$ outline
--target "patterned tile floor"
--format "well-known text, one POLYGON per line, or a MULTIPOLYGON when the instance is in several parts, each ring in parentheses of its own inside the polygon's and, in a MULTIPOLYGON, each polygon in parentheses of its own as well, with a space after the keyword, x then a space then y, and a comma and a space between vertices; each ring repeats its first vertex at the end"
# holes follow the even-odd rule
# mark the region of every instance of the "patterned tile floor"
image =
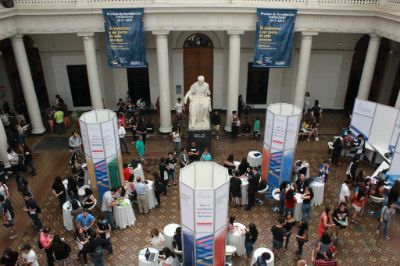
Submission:
MULTIPOLYGON (((400 225, 397 213, 390 229, 391 240, 384 240, 382 236, 375 234, 376 220, 364 213, 363 222, 359 225, 352 225, 344 231, 343 243, 337 246, 337 257, 342 265, 400 265, 400 225)), ((168 196, 163 196, 161 207, 152 210, 149 214, 140 215, 135 208, 136 224, 130 228, 113 232, 112 239, 115 254, 106 258, 107 265, 137 265, 137 255, 140 249, 149 244, 150 240, 150 230, 154 227, 161 229, 169 223, 180 223, 178 187, 171 187, 168 196)), ((35 196, 43 210, 41 218, 44 223, 52 228, 53 233, 59 234, 67 240, 73 249, 73 258, 70 265, 82 265, 75 260, 77 247, 73 239, 72 233, 64 229, 62 223, 62 213, 58 206, 57 200, 52 196, 50 187, 54 176, 59 175, 65 176, 70 174, 67 167, 68 153, 64 149, 57 151, 40 152, 34 154, 35 163, 38 170, 38 175, 34 177, 26 177, 34 191, 35 196)), ((311 166, 311 174, 315 175, 319 163, 328 157, 326 142, 347 123, 346 116, 338 113, 327 113, 324 117, 320 131, 327 135, 322 135, 319 142, 299 142, 297 149, 296 158, 309 161, 311 166)), ((9 246, 16 249, 24 243, 32 243, 39 257, 41 265, 46 265, 44 252, 37 248, 37 233, 31 229, 31 222, 22 209, 23 202, 15 187, 15 182, 10 180, 11 200, 16 210, 16 224, 19 234, 18 238, 12 241, 8 240, 4 227, 0 229, 0 251, 9 246)), ((259 238, 255 246, 272 248, 270 228, 275 223, 277 216, 272 210, 275 202, 266 201, 263 206, 258 205, 249 212, 239 208, 230 208, 229 213, 236 216, 238 221, 246 225, 250 222, 255 222, 259 230, 259 238)), ((336 206, 340 185, 345 176, 346 161, 342 159, 342 164, 333 171, 325 192, 324 204, 313 209, 309 240, 305 247, 304 258, 309 261, 310 247, 317 242, 316 228, 320 215, 325 205, 336 206)), ((239 161, 250 150, 262 150, 262 141, 251 142, 249 136, 242 136, 233 141, 226 137, 213 141, 212 154, 217 162, 221 162, 232 152, 239 161)), ((146 175, 158 169, 158 159, 173 148, 167 136, 152 136, 148 139, 145 171, 146 175)), ((293 252, 297 249, 295 241, 291 241, 288 249, 283 252, 280 259, 274 265, 295 265, 296 259, 293 252)), ((234 265, 249 265, 250 263, 243 258, 234 257, 234 265)), ((30 137, 29 142, 33 146, 39 141, 41 137, 30 137)), ((365 164, 364 168, 371 174, 374 170, 365 164)), ((129 156, 124 156, 124 160, 128 161, 134 156, 134 152, 129 156)), ((375 207, 369 203, 368 209, 375 207)))

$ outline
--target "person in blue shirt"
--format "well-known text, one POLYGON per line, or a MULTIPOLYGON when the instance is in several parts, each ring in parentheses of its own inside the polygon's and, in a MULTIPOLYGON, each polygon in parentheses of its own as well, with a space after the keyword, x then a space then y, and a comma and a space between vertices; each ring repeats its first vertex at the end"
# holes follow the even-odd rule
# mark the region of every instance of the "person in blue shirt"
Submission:
POLYGON ((77 228, 79 233, 83 238, 87 236, 88 232, 93 231, 93 226, 95 222, 95 219, 93 215, 89 213, 89 210, 85 208, 81 214, 77 215, 75 222, 76 228, 77 228))
POLYGON ((212 157, 210 153, 209 154, 209 149, 206 147, 204 150, 204 151, 201 156, 200 160, 203 161, 211 161, 212 159, 212 157))
POLYGON ((255 140, 257 139, 255 138, 260 139, 261 135, 260 134, 260 121, 259 117, 256 117, 255 122, 254 120, 253 131, 253 142, 257 141, 255 140))
POLYGON ((257 259, 257 264, 255 265, 260 266, 267 266, 267 262, 271 257, 271 255, 267 252, 265 252, 261 254, 257 259))

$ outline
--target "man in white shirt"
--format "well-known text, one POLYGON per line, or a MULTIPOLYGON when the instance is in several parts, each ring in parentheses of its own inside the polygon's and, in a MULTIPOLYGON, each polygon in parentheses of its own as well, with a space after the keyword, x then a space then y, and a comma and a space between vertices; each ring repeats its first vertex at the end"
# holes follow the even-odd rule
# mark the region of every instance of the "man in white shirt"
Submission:
POLYGON ((182 102, 181 103, 181 98, 179 98, 178 97, 177 102, 175 105, 175 109, 177 120, 181 120, 183 116, 184 106, 182 102))
POLYGON ((69 139, 69 145, 70 149, 74 151, 74 153, 76 153, 79 157, 79 155, 83 155, 81 148, 82 148, 82 140, 78 132, 77 131, 73 131, 73 132, 69 139))
POLYGON ((116 204, 114 198, 113 198, 115 195, 117 191, 117 189, 116 188, 112 188, 111 191, 108 191, 103 194, 102 205, 101 210, 105 215, 106 218, 109 222, 112 230, 114 230, 116 229, 116 225, 114 220, 113 217, 112 210, 114 205, 116 204))
POLYGON ((129 151, 127 145, 125 141, 126 131, 124 127, 120 124, 119 123, 118 130, 119 137, 121 149, 122 152, 122 147, 124 148, 126 153, 129 154, 129 151))
POLYGON ((36 253, 35 252, 30 244, 23 244, 23 245, 21 249, 21 259, 24 264, 22 265, 38 266, 40 266, 39 265, 36 253))
POLYGON ((350 179, 349 178, 343 183, 342 183, 340 191, 340 195, 339 196, 340 202, 344 202, 349 204, 350 202, 350 192, 349 185, 352 183, 350 179))

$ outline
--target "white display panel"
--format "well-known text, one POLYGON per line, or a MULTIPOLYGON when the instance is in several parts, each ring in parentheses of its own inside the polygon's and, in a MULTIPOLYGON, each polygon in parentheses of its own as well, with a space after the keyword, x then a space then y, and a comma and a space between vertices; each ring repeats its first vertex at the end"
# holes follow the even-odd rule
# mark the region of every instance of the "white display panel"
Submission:
POLYGON ((400 112, 397 117, 394 129, 392 135, 389 145, 389 148, 393 151, 396 147, 397 141, 400 134, 400 112))
POLYGON ((284 149, 287 121, 287 117, 283 117, 278 115, 275 115, 274 120, 272 136, 272 148, 277 149, 284 149))
POLYGON ((400 175, 400 154, 397 152, 395 152, 392 158, 392 159, 388 173, 390 175, 400 175))
POLYGON ((194 200, 194 190, 188 186, 182 183, 180 183, 180 188, 179 186, 180 194, 180 211, 184 213, 184 215, 181 215, 181 219, 182 225, 186 226, 188 228, 192 231, 194 231, 194 212, 193 208, 194 200))
POLYGON ((373 118, 377 104, 374 102, 367 101, 363 100, 356 99, 355 102, 353 110, 353 113, 356 113, 360 115, 369 117, 373 118))
POLYGON ((115 136, 118 136, 118 132, 114 128, 114 122, 111 120, 102 124, 101 123, 104 147, 105 153, 107 157, 114 156, 117 152, 117 150, 115 136))
POLYGON ((266 145, 271 146, 272 137, 273 125, 273 114, 269 111, 267 111, 266 118, 265 128, 264 143, 266 145))
POLYGON ((351 123, 351 129, 355 135, 362 134, 364 137, 369 138, 372 125, 373 121, 373 118, 372 118, 354 113, 353 112, 351 123))
POLYGON ((195 209, 196 231, 198 233, 212 233, 214 230, 214 189, 196 189, 195 192, 195 209))
POLYGON ((212 164, 208 162, 199 162, 195 164, 195 187, 198 188, 212 188, 213 184, 213 164, 212 164))
POLYGON ((105 157, 104 150, 102 135, 100 124, 87 124, 87 129, 89 144, 92 155, 92 158, 99 158, 103 159, 105 157))
POLYGON ((222 227, 226 227, 226 218, 228 215, 229 187, 229 183, 225 183, 220 187, 216 189, 215 194, 215 199, 216 197, 215 204, 215 211, 216 209, 215 216, 215 229, 217 230, 222 227))
POLYGON ((378 146, 384 149, 389 149, 389 145, 398 115, 398 109, 391 107, 383 105, 378 104, 376 108, 375 114, 370 134, 368 141, 374 146, 378 146))
POLYGON ((293 149, 295 146, 297 142, 297 136, 299 129, 299 123, 300 117, 298 116, 292 116, 288 118, 287 128, 286 132, 285 149, 293 149))
POLYGON ((88 141, 87 128, 85 123, 80 123, 80 131, 83 143, 84 150, 87 157, 92 158, 90 147, 88 141))

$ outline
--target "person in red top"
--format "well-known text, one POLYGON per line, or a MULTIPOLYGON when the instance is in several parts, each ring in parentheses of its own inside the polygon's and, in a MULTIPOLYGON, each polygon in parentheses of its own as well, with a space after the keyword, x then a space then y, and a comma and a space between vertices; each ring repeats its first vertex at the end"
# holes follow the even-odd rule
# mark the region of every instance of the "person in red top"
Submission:
POLYGON ((317 228, 317 232, 319 237, 321 238, 322 234, 329 228, 335 226, 334 222, 333 221, 333 216, 332 218, 333 213, 330 207, 326 207, 324 212, 322 213, 320 218, 320 222, 317 228))
POLYGON ((353 196, 352 201, 352 205, 355 211, 354 212, 352 218, 352 222, 355 223, 359 223, 357 220, 358 215, 361 215, 363 211, 365 204, 366 200, 365 193, 365 187, 364 183, 360 183, 358 187, 358 189, 353 196))
POLYGON ((316 257, 316 253, 315 248, 312 248, 311 256, 311 260, 314 266, 339 266, 339 264, 336 259, 334 259, 332 254, 329 250, 324 254, 324 258, 318 259, 316 257))
POLYGON ((289 212, 293 214, 294 212, 294 208, 296 203, 297 203, 296 199, 294 195, 294 191, 293 189, 289 189, 286 193, 284 207, 285 205, 285 215, 289 212))
POLYGON ((49 266, 53 266, 54 264, 54 259, 52 247, 53 235, 50 234, 50 230, 48 227, 44 227, 42 231, 39 234, 39 241, 41 245, 45 251, 47 258, 47 263, 49 266))
POLYGON ((123 166, 124 179, 125 181, 129 181, 129 178, 131 174, 130 169, 127 163, 124 163, 123 166))

